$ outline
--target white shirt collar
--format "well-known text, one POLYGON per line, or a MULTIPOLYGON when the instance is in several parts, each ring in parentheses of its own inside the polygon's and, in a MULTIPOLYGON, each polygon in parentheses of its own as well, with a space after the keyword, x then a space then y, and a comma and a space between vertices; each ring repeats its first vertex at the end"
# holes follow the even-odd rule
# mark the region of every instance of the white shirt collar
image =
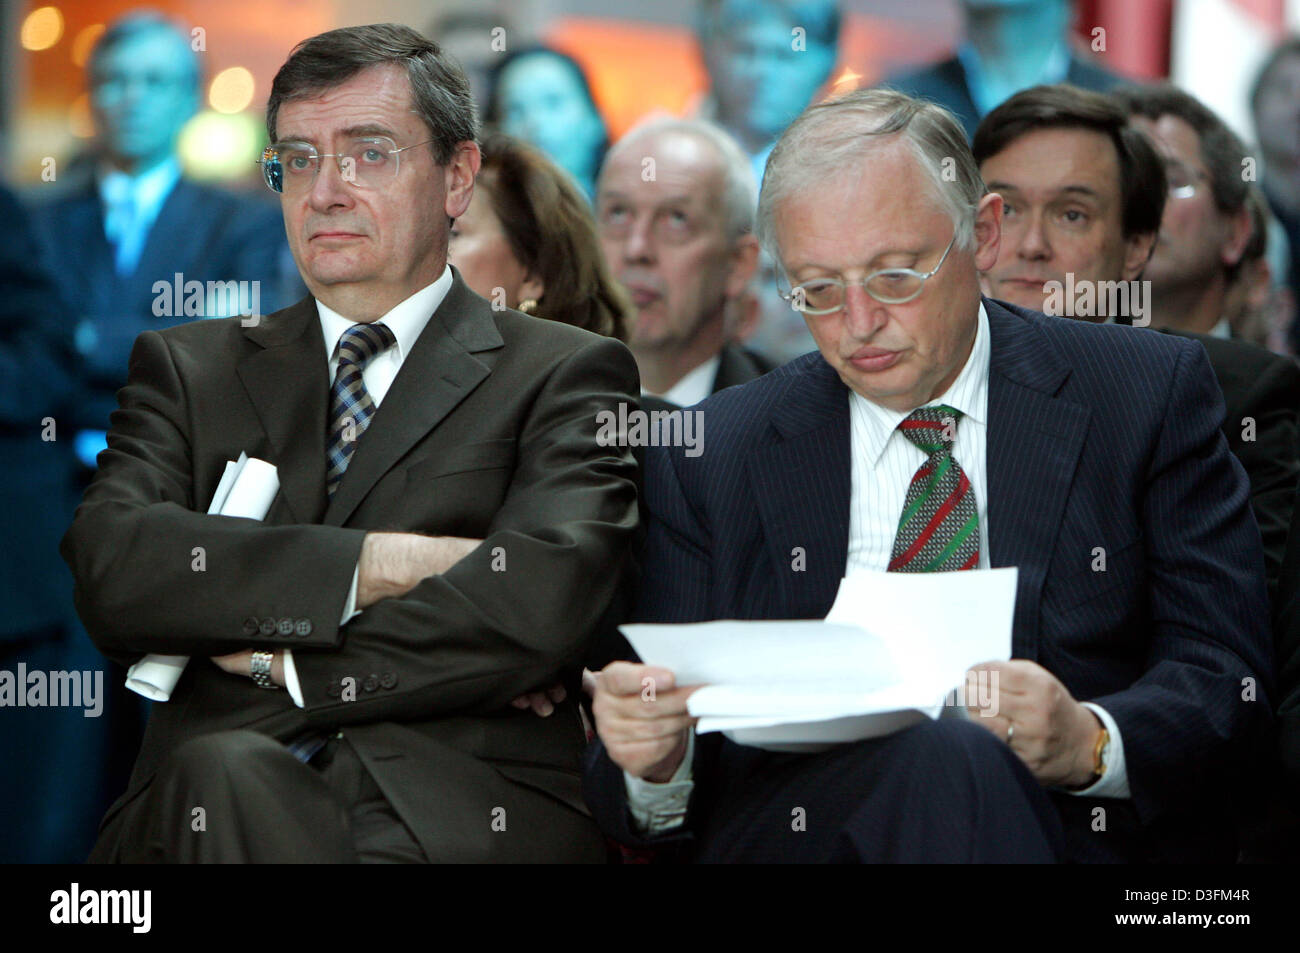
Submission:
POLYGON ((98 183, 98 190, 101 198, 106 204, 113 205, 123 200, 129 195, 133 198, 137 208, 149 208, 160 204, 181 177, 180 162, 174 157, 170 157, 151 169, 137 176, 131 176, 120 170, 107 166, 101 168, 98 183))
POLYGON ((690 371, 665 393, 659 396, 643 389, 643 394, 660 397, 664 400, 680 407, 689 407, 702 401, 711 394, 720 362, 720 354, 716 354, 690 371))
MULTIPOLYGON (((403 300, 378 320, 387 326, 395 335, 397 358, 399 364, 407 356, 434 313, 441 304, 452 284, 451 267, 445 266, 442 274, 436 281, 403 300)), ((316 300, 317 307, 325 343, 327 359, 333 360, 341 334, 358 322, 342 315, 316 300)))
MULTIPOLYGON (((962 412, 963 416, 981 424, 987 423, 988 384, 991 350, 990 333, 986 311, 981 299, 979 306, 976 335, 970 355, 953 383, 946 392, 922 406, 945 404, 962 412)), ((912 411, 900 412, 881 406, 850 390, 851 407, 862 425, 863 446, 869 467, 875 467, 897 427, 912 411)))
POLYGON ((1223 317, 1209 330, 1208 334, 1213 337, 1225 339, 1229 339, 1232 335, 1231 326, 1228 318, 1223 317))

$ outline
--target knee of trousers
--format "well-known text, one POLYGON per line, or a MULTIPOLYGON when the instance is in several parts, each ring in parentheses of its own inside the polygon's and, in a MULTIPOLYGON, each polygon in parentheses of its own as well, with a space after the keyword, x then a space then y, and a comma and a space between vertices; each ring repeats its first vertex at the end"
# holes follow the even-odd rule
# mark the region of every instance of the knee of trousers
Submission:
POLYGON ((1027 768, 1007 744, 983 726, 969 721, 948 719, 921 723, 894 737, 892 757, 896 762, 913 764, 919 773, 926 773, 927 769, 942 770, 945 776, 954 780, 960 779, 979 788, 1009 784, 1036 789, 1040 787, 1027 768))
POLYGON ((258 760, 266 758, 293 758, 285 747, 270 737, 255 731, 241 729, 210 733, 190 739, 173 750, 163 761, 155 780, 174 785, 202 785, 208 781, 219 779, 226 785, 248 775, 247 767, 258 760))

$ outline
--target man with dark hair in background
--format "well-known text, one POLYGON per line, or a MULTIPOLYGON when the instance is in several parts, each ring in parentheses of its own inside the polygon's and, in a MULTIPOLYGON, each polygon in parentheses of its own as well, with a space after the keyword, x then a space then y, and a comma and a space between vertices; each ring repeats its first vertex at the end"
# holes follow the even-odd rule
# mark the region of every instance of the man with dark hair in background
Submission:
POLYGON ((91 182, 33 210, 47 268, 56 276, 71 312, 75 346, 86 368, 86 387, 73 420, 78 459, 93 471, 118 388, 125 382, 131 345, 141 331, 162 329, 196 317, 220 317, 257 309, 264 314, 289 304, 305 291, 292 268, 282 225, 272 205, 191 181, 183 175, 177 151, 179 133, 201 106, 203 69, 187 32, 159 14, 145 12, 128 15, 108 26, 91 51, 86 70, 89 99, 97 130, 98 164, 91 182), (188 290, 179 292, 183 313, 177 313, 173 282, 200 281, 205 289, 201 309, 185 303, 188 290), (211 282, 246 282, 234 293, 207 294, 211 282), (168 289, 160 294, 154 284, 164 282, 168 289))
POLYGON ((1169 190, 1157 242, 1144 275, 1152 284, 1152 325, 1228 338, 1232 334, 1225 307, 1228 290, 1235 279, 1255 227, 1247 200, 1251 186, 1245 174, 1246 147, 1222 120, 1196 98, 1170 84, 1119 88, 1112 93, 1136 126, 1146 132, 1164 161, 1169 190))
MULTIPOLYGON (((976 130, 972 150, 987 185, 1004 199, 1003 236, 996 263, 981 276, 988 295, 1026 307, 1093 321, 1144 324, 1163 307, 1160 287, 1141 283, 1164 219, 1167 224, 1166 190, 1176 195, 1182 179, 1165 180, 1166 164, 1145 134, 1133 125, 1117 100, 1109 96, 1062 85, 1033 88, 1015 95, 989 114, 976 130), (1088 287, 1097 305, 1080 313, 1061 292, 1088 287), (1107 309, 1114 301, 1121 305, 1114 314, 1107 309)), ((1294 362, 1247 343, 1187 332, 1177 332, 1205 346, 1228 407, 1221 431, 1251 480, 1251 504, 1262 534, 1270 593, 1276 585, 1286 543, 1293 496, 1300 473, 1300 370, 1294 362)), ((1198 237, 1181 234, 1175 241, 1192 245, 1198 237)))
POLYGON ((560 680, 576 698, 581 659, 604 616, 622 603, 637 518, 634 462, 627 450, 598 443, 596 419, 637 398, 635 361, 618 341, 489 305, 445 261, 451 223, 469 205, 479 164, 476 111, 462 70, 431 41, 405 26, 383 24, 334 30, 300 42, 275 77, 268 104, 263 176, 280 201, 291 249, 312 296, 247 327, 238 317, 141 334, 99 470, 64 541, 83 621, 103 652, 127 664, 150 652, 191 656, 169 702, 156 704, 130 786, 105 819, 93 861, 387 861, 604 860, 605 848, 581 801, 577 768, 585 737, 575 702, 560 703, 548 718, 509 706, 520 694, 560 680), (227 462, 243 451, 276 466, 280 489, 262 523, 203 514, 227 462), (194 827, 193 807, 203 807, 206 824, 194 827))

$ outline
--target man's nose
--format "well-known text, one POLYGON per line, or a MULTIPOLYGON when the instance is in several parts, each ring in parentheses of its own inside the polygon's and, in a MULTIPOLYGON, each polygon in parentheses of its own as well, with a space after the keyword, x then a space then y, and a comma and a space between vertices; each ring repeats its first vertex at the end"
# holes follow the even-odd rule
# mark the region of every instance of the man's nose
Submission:
POLYGON ((652 220, 647 217, 634 219, 630 225, 623 242, 623 258, 630 263, 648 263, 654 261, 655 255, 655 244, 653 234, 652 220))
POLYGON ((1037 213, 1027 216, 1020 224, 1018 240, 1016 244, 1016 253, 1020 258, 1032 260, 1043 260, 1051 257, 1052 250, 1046 231, 1042 214, 1037 213))
POLYGON ((846 328, 855 340, 862 341, 868 340, 889 321, 888 308, 871 296, 861 284, 854 282, 846 285, 843 313, 846 328))
POLYGON ((318 168, 310 188, 309 199, 312 208, 318 211, 326 211, 335 207, 347 207, 354 203, 353 185, 348 182, 338 159, 334 157, 323 157, 318 160, 318 168))

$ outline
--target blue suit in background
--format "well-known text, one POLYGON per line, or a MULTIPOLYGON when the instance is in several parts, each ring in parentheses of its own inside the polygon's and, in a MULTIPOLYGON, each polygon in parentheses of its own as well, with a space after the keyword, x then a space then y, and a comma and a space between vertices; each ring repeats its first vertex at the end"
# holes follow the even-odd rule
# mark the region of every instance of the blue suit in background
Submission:
MULTIPOLYGON (((6 223, 6 240, 0 244, 0 499, 4 499, 3 554, 0 566, 0 668, 16 680, 19 672, 97 672, 106 689, 113 669, 88 640, 72 609, 72 578, 58 553, 58 544, 71 519, 76 500, 71 415, 79 395, 79 377, 68 314, 52 276, 37 267, 37 248, 26 212, 8 191, 0 188, 0 220, 6 223)), ((106 706, 97 717, 85 717, 83 707, 16 707, 16 697, 0 709, 0 761, 5 782, 0 787, 0 862, 81 862, 89 851, 99 819, 124 775, 113 775, 114 711, 106 706)), ((122 769, 129 769, 128 751, 116 758, 122 769)))
MULTIPOLYGON (((954 56, 919 70, 888 78, 881 85, 896 89, 913 97, 930 100, 944 107, 953 113, 962 125, 969 141, 973 136, 981 117, 972 95, 966 71, 958 57, 954 56)), ((1092 91, 1105 92, 1126 82, 1124 78, 1093 65, 1075 55, 1071 55, 1066 75, 1062 81, 1092 91)))
MULTIPOLYGON (((33 209, 47 267, 58 280, 64 298, 73 310, 67 317, 86 368, 86 388, 75 423, 79 429, 107 430, 110 413, 116 408, 116 391, 125 383, 132 344, 142 331, 164 329, 196 318, 182 314, 155 314, 155 282, 164 281, 170 290, 178 272, 188 281, 259 281, 260 312, 263 316, 293 303, 306 293, 288 252, 282 217, 277 206, 181 178, 172 189, 147 235, 134 272, 118 276, 114 266, 114 250, 106 236, 101 198, 92 182, 68 196, 33 209)), ((168 289, 166 305, 174 311, 174 294, 168 289)))

